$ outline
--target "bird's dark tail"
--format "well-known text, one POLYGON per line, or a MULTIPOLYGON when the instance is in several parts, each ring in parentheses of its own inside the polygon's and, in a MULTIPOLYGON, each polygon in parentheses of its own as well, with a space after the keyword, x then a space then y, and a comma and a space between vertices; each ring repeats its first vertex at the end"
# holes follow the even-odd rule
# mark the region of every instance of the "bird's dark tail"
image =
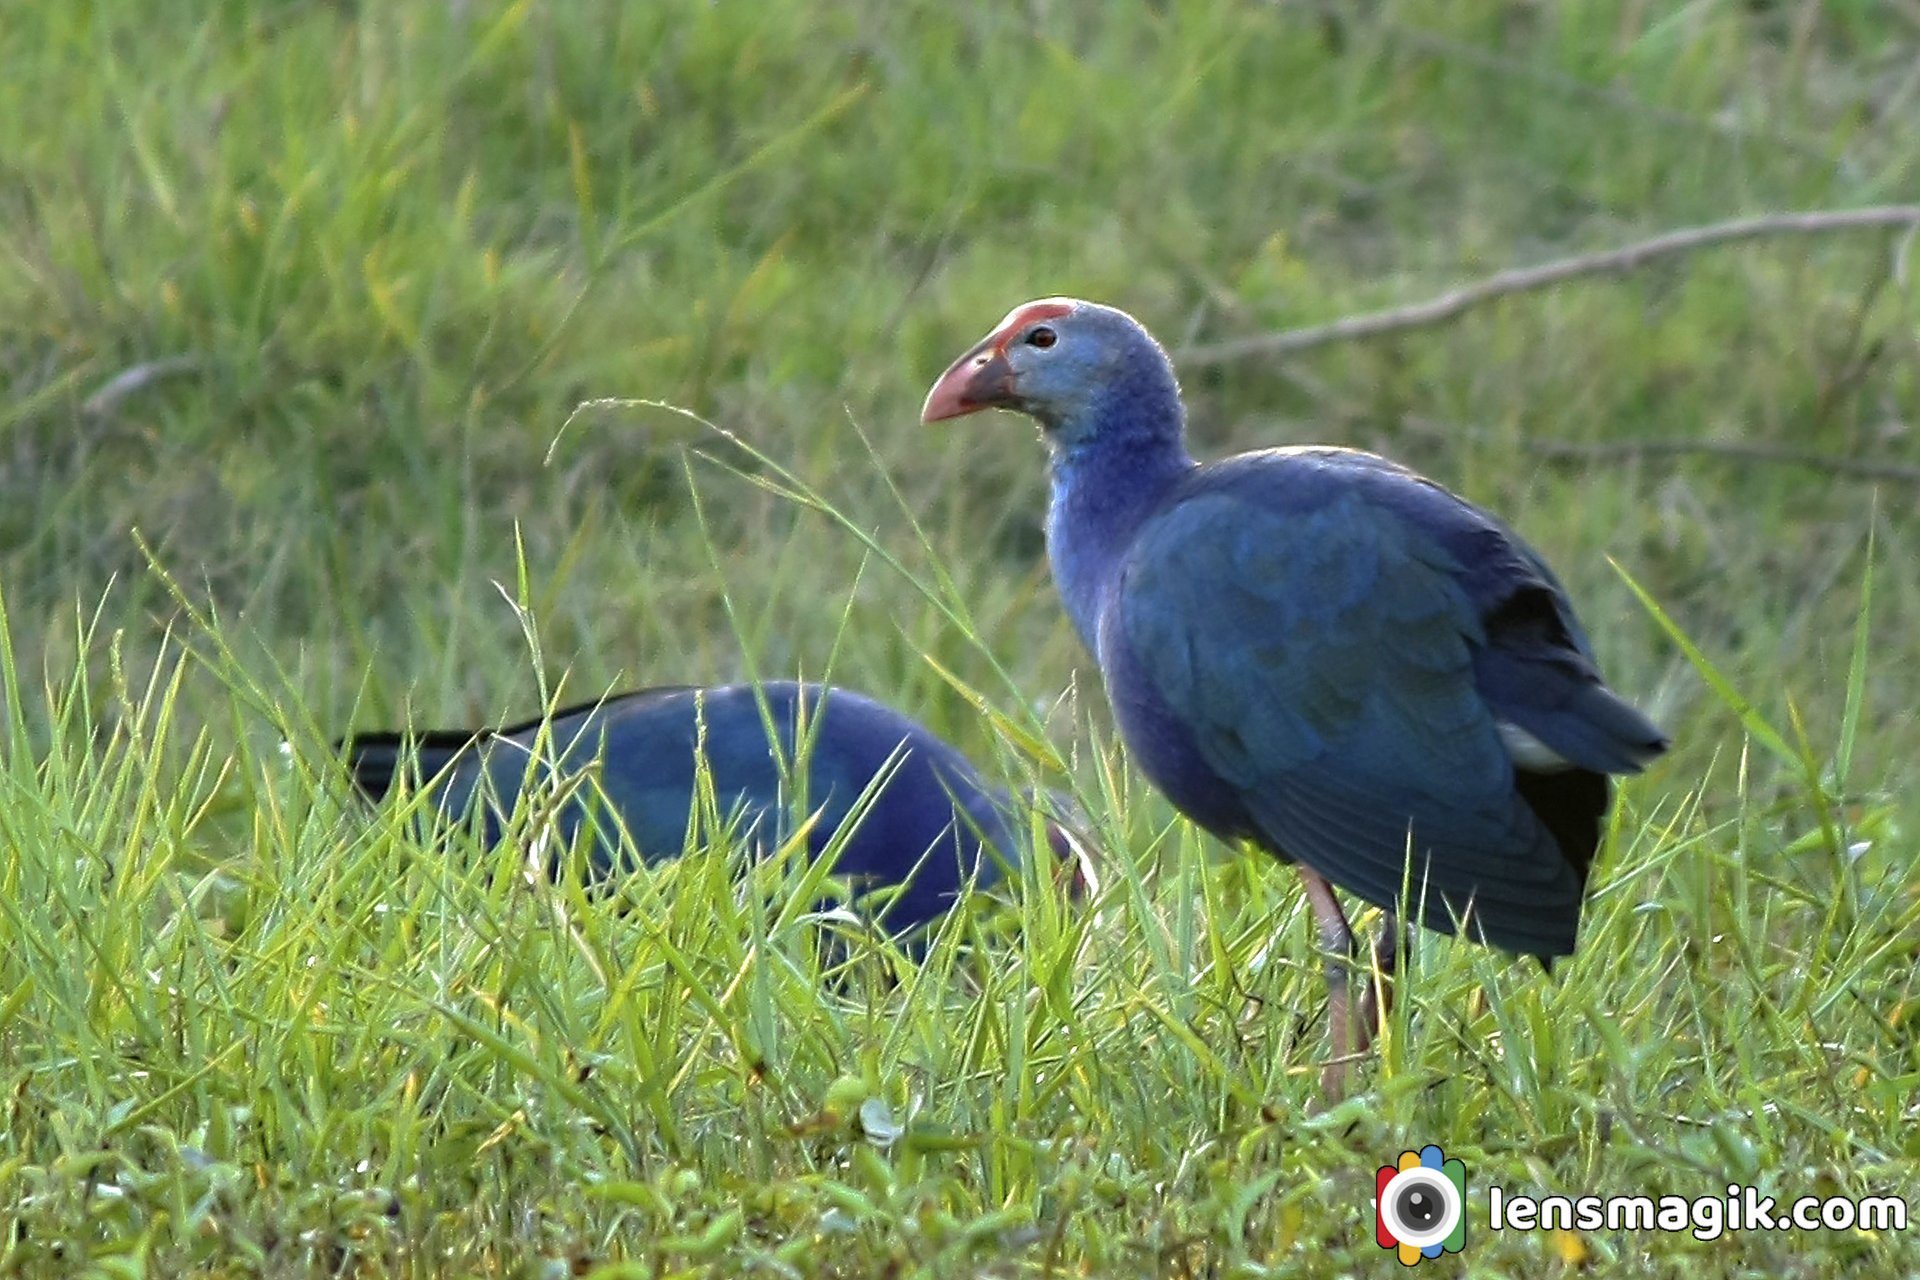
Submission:
POLYGON ((1606 774, 1586 769, 1571 769, 1549 772, 1515 769, 1514 782, 1522 798, 1551 835, 1584 885, 1597 851, 1610 798, 1610 783, 1606 774))
POLYGON ((395 787, 403 769, 418 770, 413 776, 416 785, 421 778, 432 778, 477 740, 471 732, 455 730, 413 733, 375 732, 354 735, 336 742, 336 750, 342 755, 356 787, 371 801, 379 802, 395 787))

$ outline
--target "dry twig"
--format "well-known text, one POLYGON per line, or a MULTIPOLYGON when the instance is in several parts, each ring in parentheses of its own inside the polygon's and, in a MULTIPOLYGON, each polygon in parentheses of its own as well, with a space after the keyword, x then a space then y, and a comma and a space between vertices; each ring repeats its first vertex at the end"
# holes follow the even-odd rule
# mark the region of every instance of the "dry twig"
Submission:
POLYGON ((1867 228, 1920 228, 1920 205, 1887 205, 1852 209, 1766 214, 1676 230, 1617 248, 1559 259, 1529 267, 1507 269, 1420 303, 1344 317, 1326 324, 1201 345, 1178 352, 1178 364, 1187 370, 1251 357, 1284 355, 1338 342, 1364 339, 1447 322, 1472 308, 1507 295, 1541 289, 1575 278, 1630 271, 1657 259, 1739 241, 1777 235, 1826 233, 1867 228))

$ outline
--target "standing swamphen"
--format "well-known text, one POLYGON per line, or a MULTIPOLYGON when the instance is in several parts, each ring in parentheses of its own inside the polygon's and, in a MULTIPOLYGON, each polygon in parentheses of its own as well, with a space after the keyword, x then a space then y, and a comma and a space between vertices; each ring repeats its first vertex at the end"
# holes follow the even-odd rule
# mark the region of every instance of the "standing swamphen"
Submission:
MULTIPOLYGON (((682 853, 696 808, 696 757, 703 753, 720 817, 739 817, 741 836, 765 847, 787 836, 788 801, 803 803, 802 816, 818 814, 807 840, 814 857, 826 849, 850 817, 858 819, 841 849, 834 872, 864 888, 904 886, 878 917, 895 934, 905 934, 948 911, 966 881, 991 885, 1028 843, 1007 790, 986 784, 962 753, 907 716, 855 692, 787 681, 708 687, 667 687, 622 694, 500 730, 359 734, 339 743, 357 787, 377 802, 415 760, 446 815, 469 816, 477 800, 486 804, 485 839, 494 843, 524 789, 535 750, 543 763, 531 773, 535 785, 565 790, 554 820, 559 849, 570 846, 588 821, 592 870, 601 877, 613 871, 622 828, 639 854, 649 862, 682 853), (803 759, 805 795, 794 798, 783 788, 781 765, 803 759)), ((1048 823, 1053 852, 1072 861, 1080 852, 1064 827, 1048 823)))
MULTIPOLYGON (((931 389, 922 416, 928 422, 1004 407, 1036 419, 1051 454, 1050 563, 1069 616, 1101 667, 1119 731, 1141 769, 1187 817, 1224 839, 1249 838, 1299 867, 1330 958, 1331 1094, 1344 1090, 1347 1063, 1369 1045, 1378 1009, 1370 983, 1354 1026, 1343 962, 1354 941, 1330 882, 1390 911, 1414 910, 1426 927, 1545 959, 1573 952, 1586 879, 1609 801, 1609 774, 1636 773, 1669 745, 1657 726, 1606 687, 1563 588, 1540 557, 1497 519, 1431 481, 1374 454, 1332 447, 1279 447, 1200 465, 1186 451, 1182 400, 1169 357, 1140 324, 1118 309, 1062 297, 1023 304, 951 366, 931 389)), ((1384 997, 1395 960, 1398 927, 1390 915, 1378 957, 1384 997)))

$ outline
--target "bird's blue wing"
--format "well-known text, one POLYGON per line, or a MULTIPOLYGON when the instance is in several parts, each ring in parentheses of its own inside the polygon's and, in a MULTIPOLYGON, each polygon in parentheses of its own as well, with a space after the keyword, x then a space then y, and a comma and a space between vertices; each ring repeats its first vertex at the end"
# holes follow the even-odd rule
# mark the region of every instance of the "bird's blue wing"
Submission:
POLYGON ((1636 773, 1668 747, 1668 739, 1646 716, 1606 687, 1596 665, 1591 645, 1558 578, 1537 552, 1498 519, 1438 485, 1377 456, 1341 450, 1305 450, 1293 468, 1303 476, 1334 473, 1374 510, 1405 525, 1411 536, 1446 557, 1476 613, 1483 634, 1474 651, 1475 685, 1498 720, 1524 731, 1567 764, 1601 773, 1636 773))
MULTIPOLYGON (((1118 586, 1114 636, 1209 767, 1229 783, 1269 844, 1363 897, 1384 905, 1396 902, 1410 870, 1413 899, 1425 901, 1424 923, 1446 931, 1471 910, 1478 937, 1511 948, 1550 956, 1572 949, 1582 880, 1514 787, 1513 764, 1475 669, 1488 638, 1469 569, 1449 546, 1342 473, 1338 460, 1281 455, 1262 465, 1215 473, 1141 531, 1118 586)), ((1102 628, 1103 665, 1114 668, 1107 631, 1102 628)))

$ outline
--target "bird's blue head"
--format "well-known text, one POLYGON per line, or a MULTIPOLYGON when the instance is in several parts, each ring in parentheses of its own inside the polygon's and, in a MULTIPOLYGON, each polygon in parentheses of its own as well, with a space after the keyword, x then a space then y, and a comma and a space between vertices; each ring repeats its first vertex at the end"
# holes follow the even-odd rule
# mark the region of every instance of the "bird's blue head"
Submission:
POLYGON ((1069 453, 1098 444, 1166 439, 1178 443, 1183 431, 1183 412, 1171 360, 1144 327, 1119 309, 1071 298, 1050 298, 1025 303, 1014 310, 980 342, 954 362, 933 386, 923 408, 922 421, 930 423, 993 408, 1014 409, 1038 421, 1051 448, 1069 453))

